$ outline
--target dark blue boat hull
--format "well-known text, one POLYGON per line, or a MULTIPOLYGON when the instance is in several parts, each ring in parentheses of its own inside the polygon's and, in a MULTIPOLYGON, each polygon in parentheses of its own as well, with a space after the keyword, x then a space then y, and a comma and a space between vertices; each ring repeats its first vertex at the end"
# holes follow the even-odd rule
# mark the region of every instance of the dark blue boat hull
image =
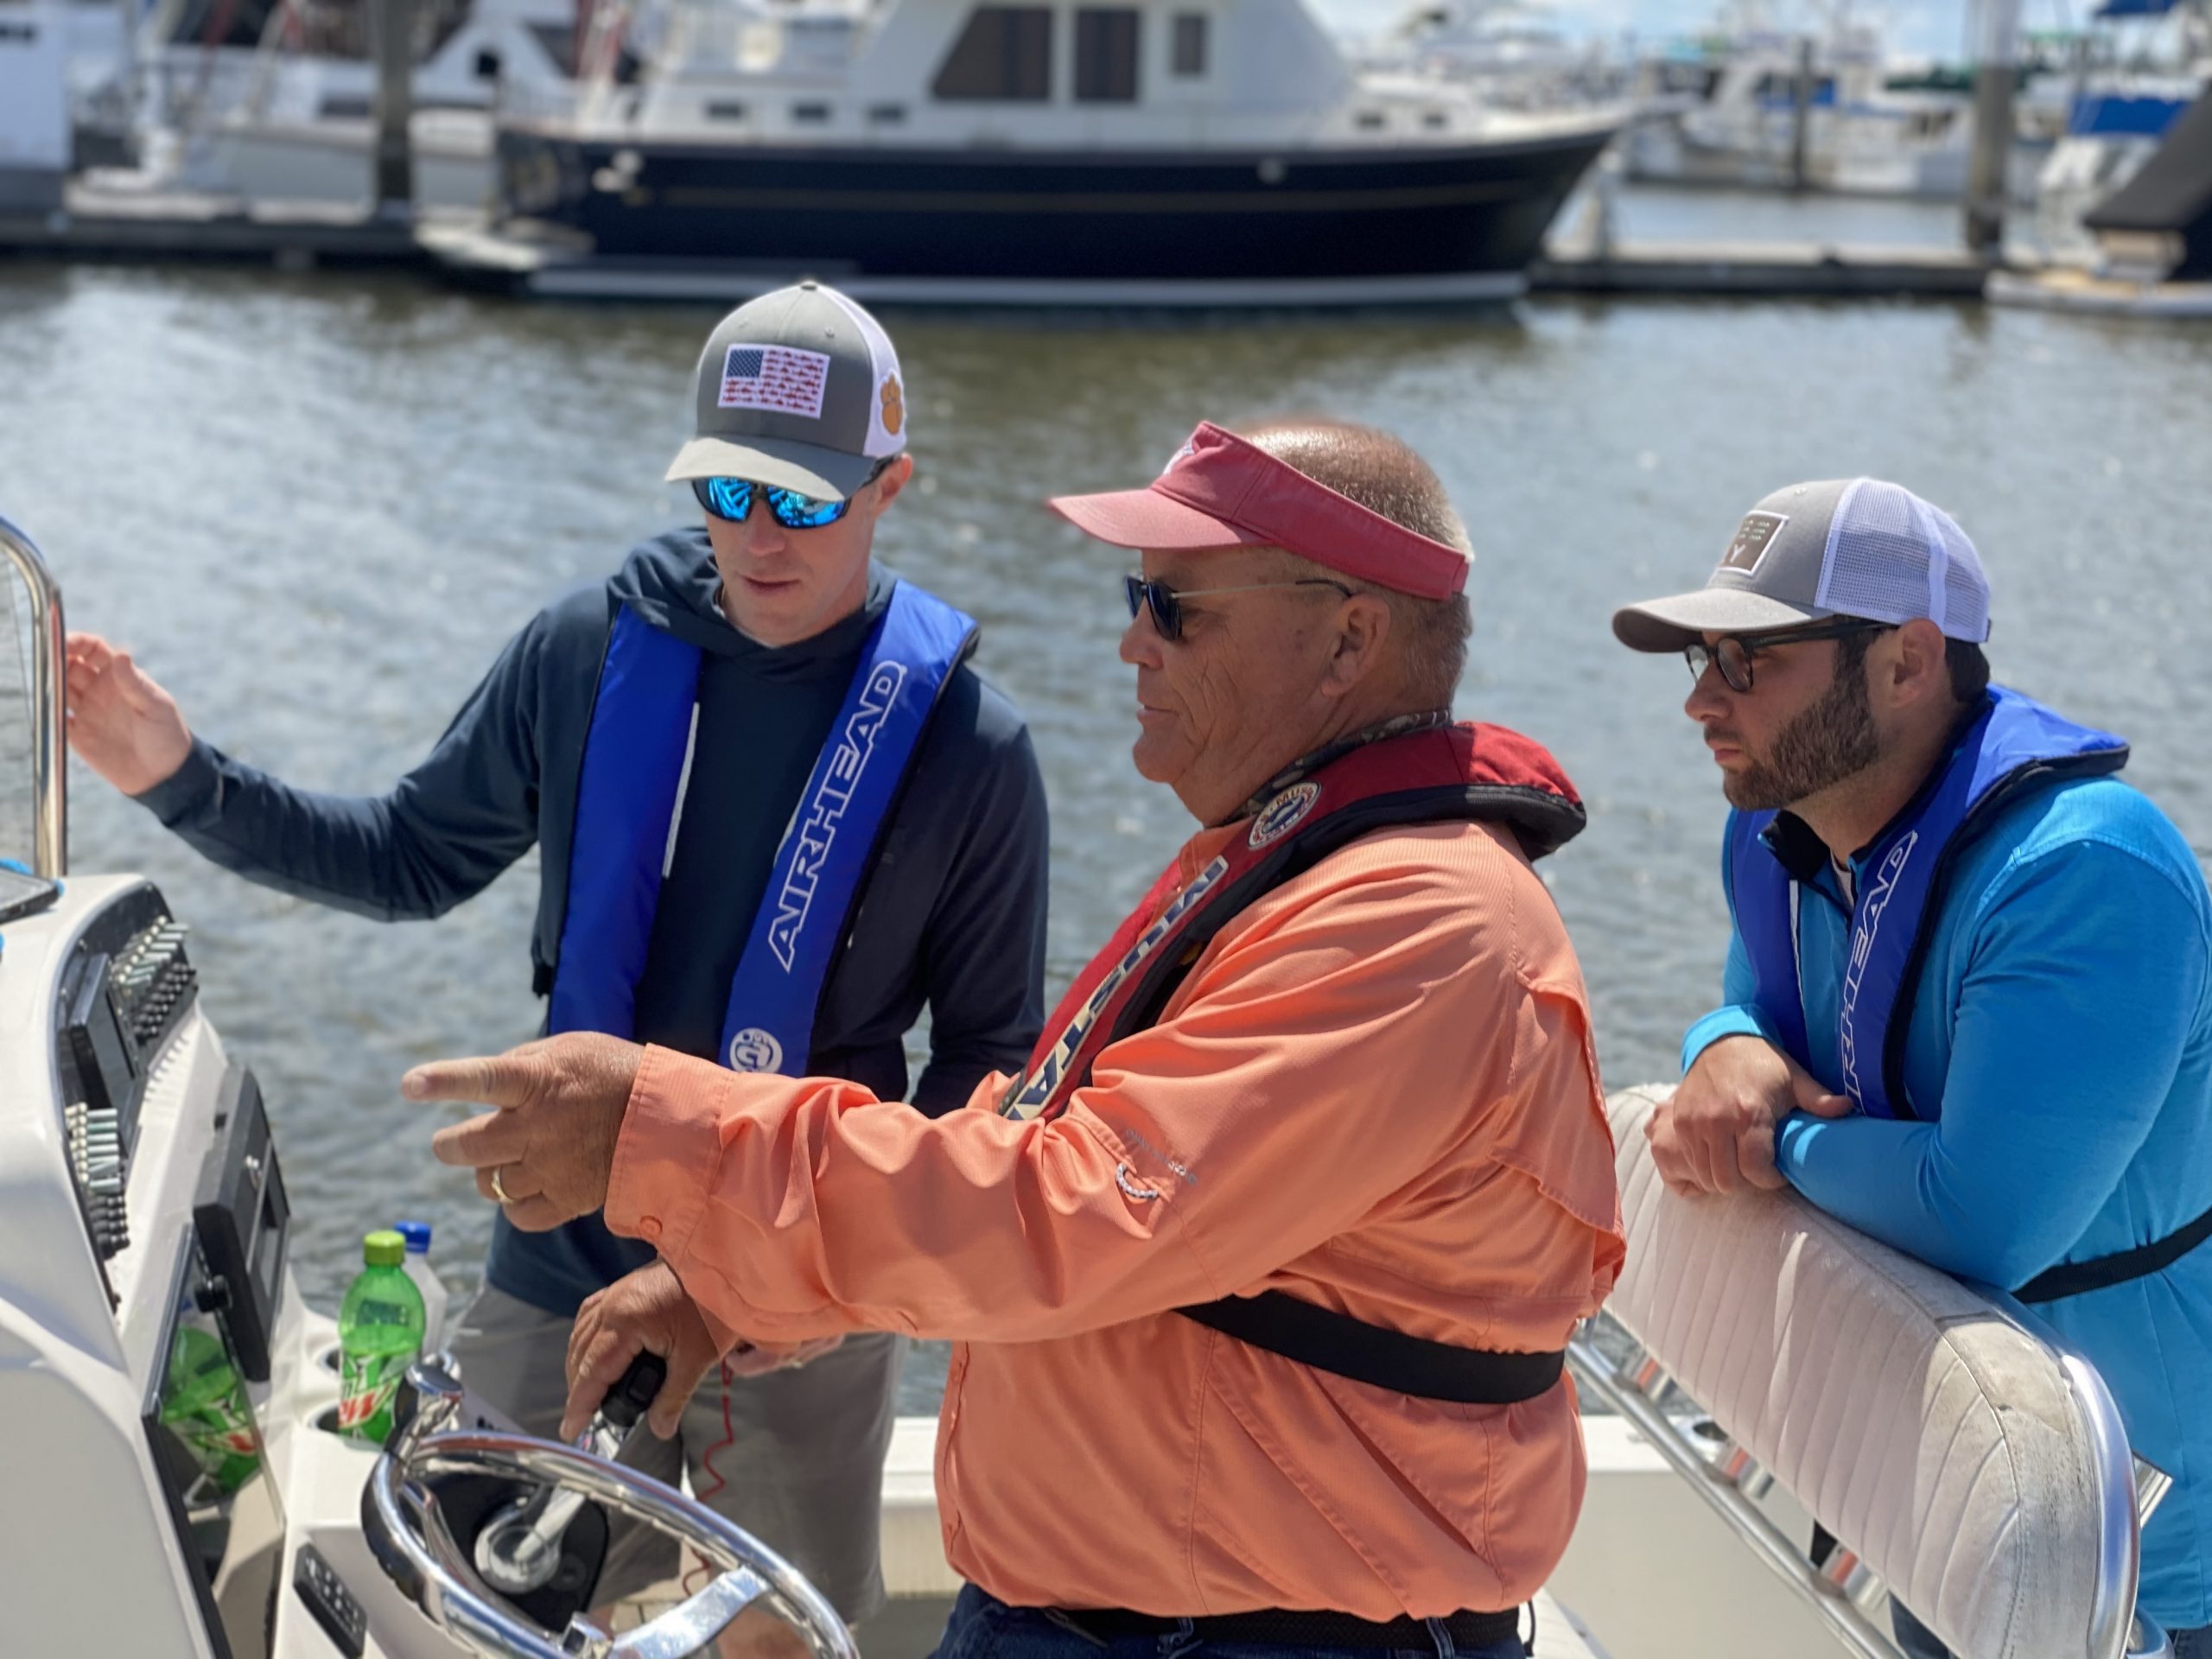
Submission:
POLYGON ((509 219, 545 221, 583 234, 601 260, 707 262, 721 268, 945 282, 1281 283, 1518 274, 1529 264, 1564 200, 1611 136, 1601 130, 1509 145, 1277 153, 1059 153, 631 143, 579 139, 560 129, 514 125, 499 134, 501 209, 509 219))

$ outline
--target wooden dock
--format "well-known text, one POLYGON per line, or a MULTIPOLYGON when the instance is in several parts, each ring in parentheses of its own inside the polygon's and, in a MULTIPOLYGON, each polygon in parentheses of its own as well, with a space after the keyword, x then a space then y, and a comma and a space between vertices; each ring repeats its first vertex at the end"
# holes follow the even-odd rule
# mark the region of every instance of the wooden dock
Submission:
MULTIPOLYGON (((257 202, 76 180, 67 185, 61 210, 42 217, 0 217, 0 253, 83 260, 266 262, 284 269, 375 266, 412 268, 461 285, 550 293, 592 292, 594 259, 512 239, 486 226, 478 214, 448 213, 410 219, 378 216, 362 203, 257 202)), ((1574 242, 1555 242, 1529 270, 1530 293, 1621 297, 1676 296, 1782 300, 1897 297, 1948 300, 1980 299, 1991 267, 1959 249, 1813 244, 1633 242, 1601 251, 1574 242)), ((632 283, 627 297, 652 297, 656 289, 632 283)))
POLYGON ((1601 252, 1584 245, 1554 244, 1530 270, 1530 291, 1541 294, 1781 299, 1902 297, 1953 300, 1981 298, 1992 267, 1960 248, 1772 243, 1726 244, 1626 241, 1601 252))
POLYGON ((39 217, 0 217, 0 253, 69 259, 157 263, 171 261, 267 262, 289 270, 331 266, 396 265, 429 269, 434 264, 416 239, 416 225, 404 217, 379 217, 365 204, 289 201, 245 202, 235 197, 197 194, 167 189, 135 189, 73 179, 66 187, 60 210, 39 217))

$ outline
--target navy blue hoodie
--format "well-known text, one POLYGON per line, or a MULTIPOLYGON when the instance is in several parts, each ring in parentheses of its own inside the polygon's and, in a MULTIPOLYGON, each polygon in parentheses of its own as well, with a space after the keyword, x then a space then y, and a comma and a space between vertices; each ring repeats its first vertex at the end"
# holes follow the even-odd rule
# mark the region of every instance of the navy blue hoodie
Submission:
MULTIPOLYGON (((538 991, 550 988, 563 926, 578 779, 605 646, 620 607, 702 650, 696 755, 637 995, 637 1039, 714 1058, 729 988, 780 840, 896 578, 876 567, 861 612, 805 642, 772 649, 739 634, 714 602, 717 578, 704 530, 692 528, 640 543, 611 580, 582 585, 556 598, 511 641, 426 760, 383 796, 342 796, 296 790, 197 741, 180 772, 138 798, 198 851, 225 868, 289 893, 385 921, 435 917, 480 891, 534 843, 541 847, 541 893, 531 953, 538 991)), ((824 985, 807 1072, 853 1079, 887 1100, 907 1095, 904 1035, 929 1005, 931 1057, 912 1100, 931 1116, 958 1107, 991 1070, 1019 1071, 1039 1030, 1049 842, 1044 788, 1021 716, 965 665, 947 683, 855 905, 847 944, 824 985)), ((518 1233, 500 1218, 486 1274, 494 1287, 551 1312, 570 1314, 586 1295, 652 1258, 651 1246, 612 1236, 595 1217, 539 1236, 518 1233)))

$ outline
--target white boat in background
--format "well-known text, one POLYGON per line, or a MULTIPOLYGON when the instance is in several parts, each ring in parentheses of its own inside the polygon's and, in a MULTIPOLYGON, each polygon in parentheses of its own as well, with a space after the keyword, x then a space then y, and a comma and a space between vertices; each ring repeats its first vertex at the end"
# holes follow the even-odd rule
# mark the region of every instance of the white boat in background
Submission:
POLYGON ((2079 264, 2060 264, 2033 273, 1996 271, 1988 279, 1987 296, 2000 302, 2057 309, 2145 317, 2212 317, 2212 94, 2206 94, 2166 130, 2164 139, 2123 185, 2104 194, 2082 218, 2082 232, 2093 239, 2091 254, 2079 264))
MULTIPOLYGON (((166 0, 149 18, 127 88, 103 90, 105 106, 130 111, 138 165, 130 177, 104 172, 96 181, 111 191, 168 189, 254 201, 365 203, 372 197, 376 69, 370 0, 166 0)), ((501 102, 559 108, 571 94, 575 44, 582 26, 569 0, 420 0, 415 16, 410 136, 418 206, 481 207, 491 187, 493 109, 501 102)))
POLYGON ((2094 207, 2130 181, 2159 149, 2169 133, 2212 85, 2212 6, 2204 0, 2101 0, 2074 71, 2068 76, 2065 124, 2037 179, 2035 195, 2037 238, 2054 254, 2094 258, 2093 239, 2082 223, 2094 207))
POLYGON ((1529 111, 1617 104, 1627 99, 1630 67, 1603 41, 1572 39, 1561 30, 1548 7, 1522 0, 1421 0, 1381 38, 1357 42, 1351 48, 1352 61, 1362 70, 1428 76, 1465 87, 1491 108, 1529 111))
POLYGON ((0 218, 43 217, 60 209, 71 161, 70 102, 68 90, 71 8, 55 0, 20 0, 0 15, 0 218))
MULTIPOLYGON (((304 1301, 289 1262, 288 1167, 248 1054, 228 1047, 201 1004, 185 924, 142 878, 67 872, 60 595, 35 546, 0 518, 0 582, 21 580, 31 650, 27 696, 0 703, 28 731, 30 858, 0 889, 0 1412, 16 1430, 0 1440, 0 1651, 194 1659, 669 1659, 693 1649, 756 1600, 786 1618, 818 1659, 858 1659, 852 1634, 774 1551, 683 1494, 614 1462, 621 1416, 610 1406, 582 1447, 517 1433, 438 1356, 417 1362, 385 1446, 338 1435, 334 1321, 304 1301), (657 1524, 709 1562, 706 1586, 617 1637, 588 1618, 610 1510, 657 1524), (500 1555, 501 1522, 543 1489, 546 1550, 500 1555)), ((1705 1203, 1670 1195, 1657 1179, 1641 1128, 1661 1090, 1629 1090, 1611 1103, 1629 1255, 1608 1314, 1569 1344, 1589 1423, 1592 1471, 1580 1528, 1556 1582, 1582 1605, 1579 1618, 1547 1592, 1535 1600, 1541 1659, 1902 1658, 1882 1614, 1891 1586, 1961 1659, 2171 1659, 2171 1643, 2135 1607, 2141 1522, 2165 1491, 2164 1478, 2130 1457, 2118 1410, 2098 1374, 2018 1304, 1897 1255, 1785 1192, 1705 1203), (1839 1540, 1816 1569, 1804 1552, 1815 1521, 1839 1540)), ((950 1590, 921 1450, 928 1428, 905 1421, 886 1501, 886 1564, 906 1635, 880 1620, 863 1632, 872 1659, 921 1659, 950 1590)))
POLYGON ((540 291, 729 299, 816 274, 861 299, 1026 304, 1244 305, 1500 299, 1517 294, 1558 207, 1618 127, 1619 111, 1505 112, 1433 77, 1357 73, 1300 0, 1124 0, 1118 4, 918 0, 802 7, 780 21, 751 19, 714 0, 673 0, 660 42, 630 86, 601 77, 582 91, 572 115, 500 118, 500 214, 489 236, 437 238, 434 249, 469 270, 540 291))
POLYGON ((1972 92, 1890 61, 1875 31, 1864 25, 1840 25, 1815 35, 1795 35, 1764 29, 1739 35, 1721 61, 1708 95, 1668 121, 1640 124, 1628 140, 1626 170, 1637 181, 1749 188, 1799 188, 1853 194, 1957 200, 1963 194, 1972 145, 1972 92), (1801 171, 1797 139, 1800 79, 1806 106, 1801 171))

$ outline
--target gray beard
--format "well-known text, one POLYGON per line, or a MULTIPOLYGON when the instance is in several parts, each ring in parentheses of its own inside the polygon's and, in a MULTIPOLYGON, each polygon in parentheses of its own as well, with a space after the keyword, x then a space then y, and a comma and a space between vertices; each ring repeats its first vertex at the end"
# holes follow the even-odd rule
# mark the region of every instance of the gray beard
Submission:
POLYGON ((1778 810, 1801 802, 1866 769, 1879 757, 1878 737, 1872 720, 1863 664, 1836 675, 1818 700, 1795 716, 1780 732, 1766 758, 1754 758, 1743 772, 1724 775, 1724 792, 1731 805, 1744 810, 1778 810))

